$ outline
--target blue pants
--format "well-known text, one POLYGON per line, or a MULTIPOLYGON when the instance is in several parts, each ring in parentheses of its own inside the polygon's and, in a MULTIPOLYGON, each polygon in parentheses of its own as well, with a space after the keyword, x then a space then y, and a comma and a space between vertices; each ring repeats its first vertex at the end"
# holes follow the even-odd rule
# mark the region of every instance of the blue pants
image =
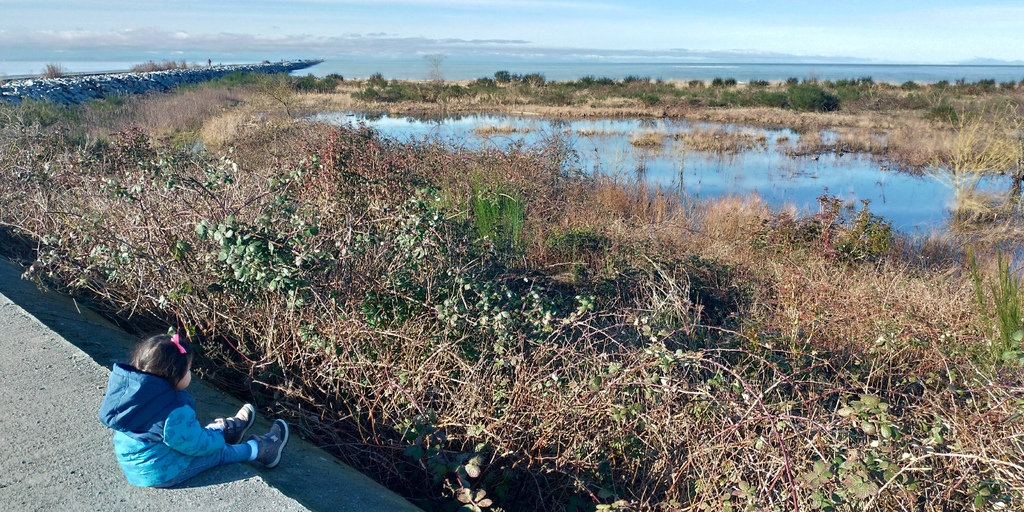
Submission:
POLYGON ((169 482, 155 486, 159 488, 167 488, 181 483, 195 476, 204 471, 218 466, 247 461, 251 458, 252 450, 250 446, 246 443, 234 445, 226 445, 220 452, 204 456, 196 457, 191 461, 191 463, 169 482))

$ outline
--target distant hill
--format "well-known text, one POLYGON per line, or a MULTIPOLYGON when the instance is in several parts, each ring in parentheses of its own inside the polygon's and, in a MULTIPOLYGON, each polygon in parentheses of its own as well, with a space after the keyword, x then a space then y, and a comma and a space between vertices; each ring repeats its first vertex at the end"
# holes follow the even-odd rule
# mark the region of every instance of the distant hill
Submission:
POLYGON ((1007 61, 987 58, 976 58, 969 60, 960 62, 959 65, 993 66, 999 65, 1006 66, 1024 66, 1024 60, 1007 61))

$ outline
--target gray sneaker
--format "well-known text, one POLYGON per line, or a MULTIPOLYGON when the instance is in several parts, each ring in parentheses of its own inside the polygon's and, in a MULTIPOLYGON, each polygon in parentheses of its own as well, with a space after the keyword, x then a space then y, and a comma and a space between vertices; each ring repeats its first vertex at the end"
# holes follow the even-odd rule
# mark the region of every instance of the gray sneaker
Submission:
POLYGON ((214 420, 215 424, 221 425, 226 444, 237 444, 242 442, 246 433, 253 424, 255 420, 255 412, 254 407, 250 404, 245 404, 233 417, 227 418, 219 418, 214 420))
POLYGON ((284 420, 278 419, 274 423, 268 433, 261 436, 250 436, 249 439, 256 440, 258 447, 258 452, 255 460, 263 464, 268 468, 274 468, 279 464, 282 452, 289 439, 289 429, 284 420))

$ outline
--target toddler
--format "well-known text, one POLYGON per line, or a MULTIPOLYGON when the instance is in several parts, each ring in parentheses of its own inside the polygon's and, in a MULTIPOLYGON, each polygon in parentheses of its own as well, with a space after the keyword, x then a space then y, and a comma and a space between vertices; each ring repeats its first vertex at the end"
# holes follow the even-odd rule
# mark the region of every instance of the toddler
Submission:
POLYGON ((276 420, 267 435, 243 437, 255 420, 255 410, 251 404, 246 404, 231 418, 220 418, 203 428, 197 420, 195 401, 185 389, 191 384, 192 346, 176 334, 153 336, 139 343, 132 355, 131 364, 114 364, 99 416, 102 423, 115 431, 113 439, 115 454, 129 483, 142 487, 169 487, 180 483, 208 469, 221 465, 255 460, 270 468, 277 466, 289 437, 288 426, 282 419, 276 420))

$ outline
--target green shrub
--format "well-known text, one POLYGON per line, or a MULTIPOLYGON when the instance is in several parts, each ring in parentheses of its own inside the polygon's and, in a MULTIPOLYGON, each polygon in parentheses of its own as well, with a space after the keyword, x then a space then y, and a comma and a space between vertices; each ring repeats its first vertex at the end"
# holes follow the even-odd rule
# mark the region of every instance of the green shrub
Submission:
POLYGON ((381 87, 386 86, 388 82, 380 72, 375 72, 368 78, 367 83, 372 86, 377 87, 381 87))
POLYGON ((787 92, 788 96, 787 101, 788 107, 795 110, 806 111, 828 112, 838 110, 840 106, 840 99, 835 95, 827 92, 820 85, 804 83, 789 87, 787 92))
POLYGON ((990 92, 994 90, 996 86, 996 81, 993 79, 981 79, 974 84, 981 90, 986 92, 990 92))
POLYGON ((25 100, 16 109, 20 116, 21 122, 26 125, 37 125, 41 127, 49 127, 61 122, 69 121, 75 121, 78 117, 78 111, 73 107, 59 104, 46 100, 25 100))
POLYGON ((944 103, 931 107, 924 117, 932 120, 956 124, 959 120, 959 114, 953 106, 944 103))
POLYGON ((531 73, 522 77, 522 82, 528 85, 537 87, 542 86, 546 83, 546 79, 543 74, 537 73, 531 73))
POLYGON ((525 220, 525 211, 523 201, 504 193, 498 193, 487 191, 482 191, 475 194, 471 200, 471 206, 474 224, 479 238, 489 240, 500 247, 516 247, 521 241, 523 228, 525 220))
POLYGON ((630 75, 623 78, 622 83, 625 84, 642 83, 646 84, 651 82, 650 77, 643 77, 630 75))
POLYGON ((786 108, 788 105, 788 94, 783 91, 768 91, 760 90, 753 97, 753 101, 758 105, 776 108, 786 108))
POLYGON ((216 87, 240 87, 257 85, 261 80, 262 75, 253 73, 244 73, 240 71, 235 71, 209 82, 210 85, 216 87))
POLYGON ((997 252, 997 276, 989 281, 987 289, 975 256, 972 249, 969 254, 971 278, 974 284, 976 301, 985 329, 994 324, 999 343, 992 346, 992 357, 996 363, 1017 366, 1024 362, 1024 354, 1022 350, 1024 338, 1024 311, 1021 300, 1021 279, 1010 268, 1010 258, 1004 258, 1001 252, 997 252), (990 311, 987 295, 986 290, 991 296, 992 307, 990 311))
POLYGON ((645 107, 651 107, 660 103, 662 98, 657 94, 648 92, 639 93, 636 97, 645 107))
POLYGON ((470 83, 470 88, 478 88, 491 89, 496 87, 497 82, 493 79, 484 77, 485 78, 479 78, 470 83))
POLYGON ((570 257, 577 257, 582 254, 587 253, 599 253, 605 250, 610 244, 608 237, 598 234, 591 227, 574 229, 567 232, 552 235, 547 241, 547 245, 549 249, 558 254, 570 257))

